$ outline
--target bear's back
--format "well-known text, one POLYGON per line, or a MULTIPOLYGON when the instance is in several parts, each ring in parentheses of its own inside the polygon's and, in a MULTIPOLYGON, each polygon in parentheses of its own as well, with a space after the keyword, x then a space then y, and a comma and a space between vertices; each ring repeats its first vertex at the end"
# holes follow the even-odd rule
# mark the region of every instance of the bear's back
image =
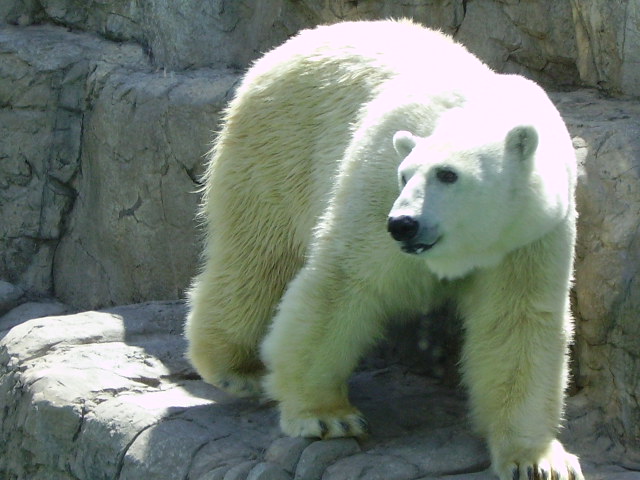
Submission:
MULTIPOLYGON (((227 110, 224 127, 218 141, 221 150, 228 150, 229 145, 243 145, 243 151, 229 158, 231 171, 219 175, 228 182, 235 172, 251 169, 253 177, 269 178, 269 192, 260 192, 263 199, 284 197, 291 200, 292 178, 298 183, 300 191, 317 192, 310 204, 319 205, 333 185, 336 173, 353 133, 368 104, 392 81, 399 78, 407 79, 412 89, 421 91, 426 84, 441 80, 444 85, 455 75, 459 64, 464 71, 488 71, 487 67, 448 36, 405 20, 400 21, 348 22, 303 31, 255 62, 244 78, 227 110), (313 182, 313 187, 308 189, 308 182, 313 182), (282 179, 281 186, 275 179, 282 179)), ((253 184, 252 190, 258 192, 261 184, 253 184)), ((302 198, 298 198, 297 205, 308 203, 302 198)))

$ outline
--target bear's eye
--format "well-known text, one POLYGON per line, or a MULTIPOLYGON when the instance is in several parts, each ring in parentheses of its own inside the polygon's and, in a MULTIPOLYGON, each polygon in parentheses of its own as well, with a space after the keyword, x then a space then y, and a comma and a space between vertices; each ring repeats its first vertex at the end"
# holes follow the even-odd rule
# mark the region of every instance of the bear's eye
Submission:
POLYGON ((454 183, 458 180, 458 176, 456 172, 448 168, 441 168, 436 171, 436 177, 439 181, 443 183, 450 184, 454 183))

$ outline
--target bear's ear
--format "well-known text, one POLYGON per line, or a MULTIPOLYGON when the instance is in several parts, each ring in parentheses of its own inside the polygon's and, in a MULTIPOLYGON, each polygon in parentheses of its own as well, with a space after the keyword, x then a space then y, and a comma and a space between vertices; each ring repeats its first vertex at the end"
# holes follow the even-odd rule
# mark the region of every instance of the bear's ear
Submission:
POLYGON ((538 145, 538 135, 536 130, 533 126, 525 125, 524 125, 513 128, 507 135, 505 145, 507 152, 511 153, 520 160, 528 160, 535 152, 538 145))
POLYGON ((407 131, 399 131, 394 134, 393 139, 393 144, 394 148, 400 157, 404 158, 412 151, 416 144, 416 139, 414 135, 407 131))

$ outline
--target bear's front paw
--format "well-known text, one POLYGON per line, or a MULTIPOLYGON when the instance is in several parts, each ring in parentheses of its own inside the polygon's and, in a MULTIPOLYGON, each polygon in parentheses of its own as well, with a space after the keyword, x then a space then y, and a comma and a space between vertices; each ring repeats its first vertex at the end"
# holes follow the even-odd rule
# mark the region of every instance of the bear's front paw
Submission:
POLYGON ((344 437, 366 437, 370 432, 369 423, 360 412, 353 408, 342 412, 338 411, 331 412, 327 411, 316 414, 303 414, 296 416, 282 414, 280 424, 284 433, 291 436, 326 439, 344 437))
POLYGON ((580 465, 577 457, 565 451, 561 443, 554 439, 546 454, 533 461, 516 461, 510 462, 501 469, 499 473, 500 480, 584 480, 580 465))
POLYGON ((244 375, 228 372, 223 374, 219 374, 213 383, 217 387, 234 396, 244 398, 259 397, 263 394, 261 386, 260 376, 256 375, 244 375))

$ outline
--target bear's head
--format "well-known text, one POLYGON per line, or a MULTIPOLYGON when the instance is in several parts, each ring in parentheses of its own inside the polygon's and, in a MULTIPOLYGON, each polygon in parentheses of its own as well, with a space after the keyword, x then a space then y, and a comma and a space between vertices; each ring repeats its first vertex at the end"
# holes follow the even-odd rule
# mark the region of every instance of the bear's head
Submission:
MULTIPOLYGON (((565 218, 572 209, 573 171, 575 159, 566 129, 554 132, 540 115, 533 115, 531 124, 507 118, 498 112, 466 106, 451 110, 440 119, 432 134, 425 138, 418 137, 407 131, 398 131, 393 138, 394 149, 403 160, 398 169, 400 192, 389 214, 388 230, 404 252, 423 258, 433 272, 442 278, 459 278, 474 269, 493 266, 499 263, 508 252, 539 239, 565 218)), ((557 127, 557 122, 547 119, 557 127)))

